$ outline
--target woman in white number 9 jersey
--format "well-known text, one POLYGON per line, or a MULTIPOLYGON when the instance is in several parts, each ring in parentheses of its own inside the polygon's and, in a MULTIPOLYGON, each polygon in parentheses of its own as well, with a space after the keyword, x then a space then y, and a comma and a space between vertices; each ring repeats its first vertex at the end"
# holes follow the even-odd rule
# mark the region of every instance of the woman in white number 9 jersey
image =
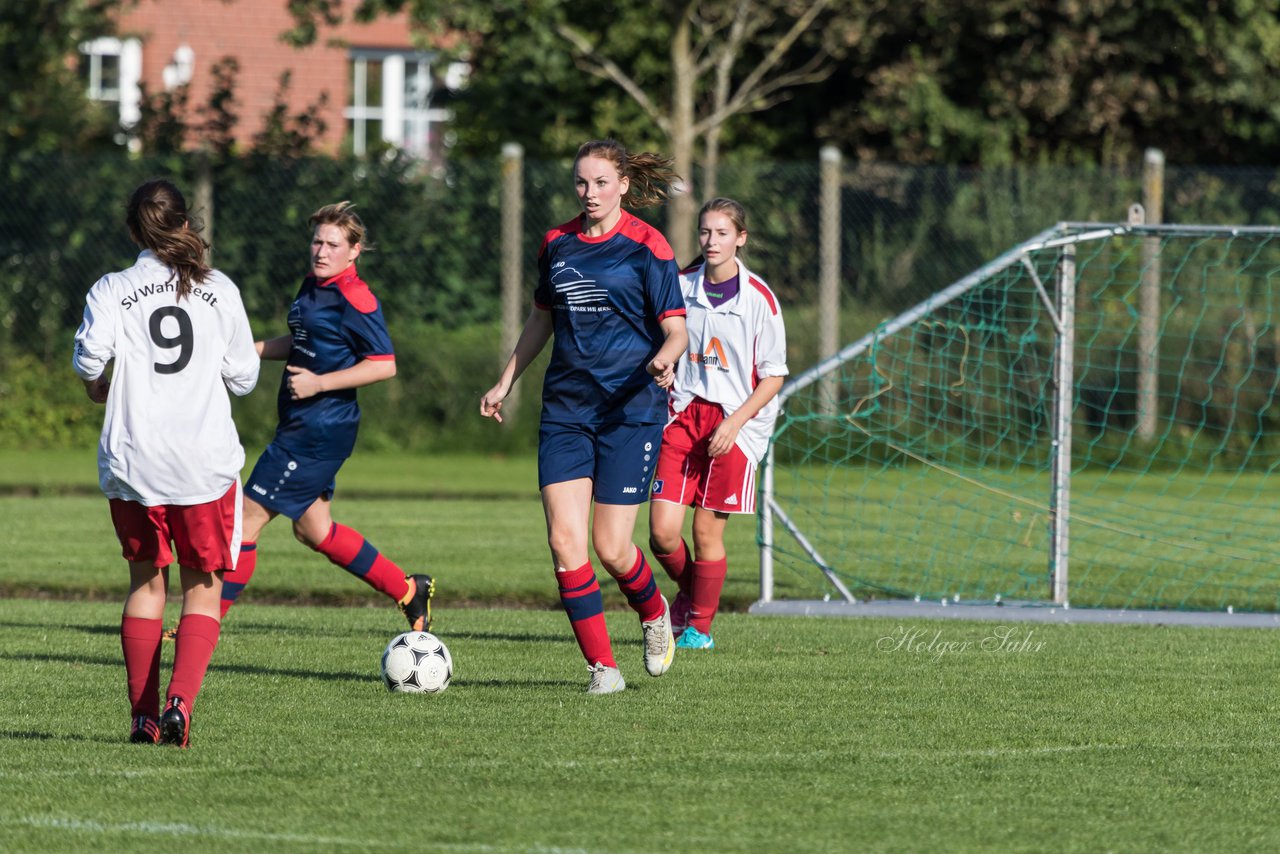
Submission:
POLYGON ((257 383, 260 362, 238 289, 231 280, 205 262, 207 248, 179 190, 167 180, 153 180, 138 186, 129 199, 125 218, 131 240, 143 249, 132 267, 99 278, 87 296, 83 321, 76 334, 73 364, 91 400, 107 407, 98 452, 99 478, 131 576, 120 627, 132 723, 131 742, 188 744, 191 711, 218 639, 222 572, 232 569, 239 551, 241 500, 239 474, 245 458, 232 418, 228 392, 246 395, 257 383), (165 709, 160 709, 159 678, 160 646, 169 567, 176 555, 184 597, 165 709))

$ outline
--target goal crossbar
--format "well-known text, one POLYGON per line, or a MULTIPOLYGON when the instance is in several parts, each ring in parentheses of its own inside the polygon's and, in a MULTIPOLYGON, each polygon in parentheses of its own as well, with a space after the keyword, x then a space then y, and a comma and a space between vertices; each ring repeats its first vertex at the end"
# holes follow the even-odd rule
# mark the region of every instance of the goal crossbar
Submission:
MULTIPOLYGON (((1099 480, 1079 516, 1087 519, 1107 491, 1127 490, 1135 505, 1142 501, 1137 485, 1168 496, 1178 488, 1157 486, 1166 465, 1172 479, 1208 492, 1213 473, 1226 471, 1210 452, 1207 462, 1172 458, 1174 444, 1187 432, 1181 408, 1189 389, 1202 381, 1202 369, 1184 367, 1152 383, 1178 386, 1167 402, 1134 404, 1166 407, 1167 432, 1155 440, 1122 435, 1131 415, 1124 404, 1111 407, 1099 432, 1134 457, 1152 446, 1145 468, 1104 467, 1092 433, 1082 458, 1072 456, 1072 438, 1083 429, 1081 377, 1096 374, 1106 358, 1128 370, 1137 337, 1128 327, 1143 280, 1165 291, 1165 315, 1148 319, 1181 348, 1204 351, 1242 282, 1269 295, 1245 321, 1255 349, 1262 329, 1280 328, 1269 315, 1270 276, 1280 269, 1280 227, 1062 222, 1017 245, 794 377, 779 392, 782 413, 762 471, 758 518, 760 596, 752 610, 761 613, 829 612, 842 607, 866 614, 868 602, 914 601, 937 593, 938 557, 915 560, 928 581, 915 591, 908 572, 860 572, 852 544, 866 541, 852 534, 865 510, 894 515, 881 493, 897 490, 904 512, 913 489, 944 490, 955 501, 974 482, 971 492, 999 496, 989 507, 979 498, 949 521, 951 537, 964 539, 969 525, 987 525, 1001 513, 1018 522, 1029 515, 1034 525, 1017 549, 984 530, 963 560, 1019 564, 1000 572, 1017 577, 1016 591, 1000 580, 971 583, 976 569, 949 571, 961 580, 932 601, 1001 603, 1002 598, 1071 609, 1072 478, 1099 480), (1002 372, 1008 387, 991 387, 1009 412, 1021 406, 1031 428, 1010 415, 1003 435, 964 409, 982 409, 974 396, 957 403, 953 386, 975 396, 1002 372), (827 585, 820 599, 778 597, 777 559, 785 550, 794 569, 807 563, 827 585), (1027 501, 1026 482, 1048 488, 1034 513, 995 505, 1027 501), (1039 449, 991 450, 1019 431, 1033 435, 1039 449), (1191 304, 1207 321, 1183 335, 1191 304), (1021 545, 1041 550, 1038 569, 1029 569, 1021 545), (786 487, 779 485, 780 452, 785 453, 786 487), (880 484, 865 488, 857 482, 864 475, 880 484), (945 472, 945 478, 923 478, 922 471, 945 472), (945 421, 949 409, 961 410, 952 423, 945 421), (1077 302, 1085 317, 1076 330, 1077 302), (1189 475, 1195 464, 1209 472, 1189 475), (1086 363, 1073 364, 1082 348, 1086 363)), ((1280 611, 1280 579, 1249 565, 1220 601, 1202 604, 1210 582, 1193 578, 1201 593, 1185 594, 1188 579, 1164 580, 1154 568, 1132 582, 1142 591, 1128 595, 1112 580, 1095 592, 1104 573, 1089 565, 1081 586, 1097 613, 1175 610, 1280 611), (1169 588, 1178 594, 1164 601, 1147 588, 1169 588)), ((1223 350, 1222 362, 1207 381, 1228 375, 1237 391, 1256 379, 1265 358, 1223 350)), ((1253 440, 1252 457, 1220 477, 1226 489, 1245 472, 1270 473, 1270 441, 1253 440)), ((918 546, 904 541, 873 544, 874 549, 905 552, 918 546)), ((917 533, 933 522, 923 510, 913 522, 917 533)), ((1128 541, 1162 538, 1134 527, 1128 541)), ((1241 557, 1235 546, 1222 552, 1222 561, 1241 557)), ((1222 441, 1207 429, 1195 442, 1222 441)), ((1268 417, 1270 401, 1248 415, 1268 417)), ((1122 377, 1113 396, 1130 395, 1122 377)), ((1266 560, 1249 551, 1245 561, 1258 565, 1266 560)), ((912 557, 894 557, 899 566, 912 564, 912 557)), ((886 532, 909 527, 886 523, 886 532)), ((1155 549, 1152 563, 1166 559, 1155 549)))

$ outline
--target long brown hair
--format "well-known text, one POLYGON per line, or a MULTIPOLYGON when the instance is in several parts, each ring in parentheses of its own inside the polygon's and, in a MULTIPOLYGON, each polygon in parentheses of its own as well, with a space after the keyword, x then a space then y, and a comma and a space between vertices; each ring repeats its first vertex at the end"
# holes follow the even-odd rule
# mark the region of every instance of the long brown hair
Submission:
POLYGON ((717 197, 706 202, 701 208, 698 215, 698 222, 700 228, 702 217, 709 212, 718 212, 728 217, 738 233, 747 232, 745 209, 740 203, 733 199, 725 197, 717 197))
POLYGON ((144 248, 151 250, 159 260, 171 269, 177 281, 177 300, 187 296, 194 285, 203 283, 212 270, 206 260, 208 245, 199 235, 201 224, 189 214, 185 198, 175 185, 166 180, 156 179, 144 183, 135 189, 127 204, 126 223, 133 241, 144 248))
POLYGON ((589 141, 581 145, 575 157, 575 164, 585 157, 593 157, 609 160, 616 168, 620 177, 628 177, 630 184, 626 197, 627 206, 633 208, 653 207, 662 204, 675 194, 675 185, 681 183, 681 178, 674 172, 672 159, 650 151, 631 155, 622 144, 611 139, 589 141))

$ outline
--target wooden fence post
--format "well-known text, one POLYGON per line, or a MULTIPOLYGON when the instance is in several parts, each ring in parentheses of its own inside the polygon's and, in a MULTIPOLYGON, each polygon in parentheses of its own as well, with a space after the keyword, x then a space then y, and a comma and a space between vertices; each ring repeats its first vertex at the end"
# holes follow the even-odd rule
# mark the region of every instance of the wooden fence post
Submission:
MULTIPOLYGON (((828 145, 820 150, 820 205, 819 326, 819 359, 826 358, 839 350, 841 238, 841 199, 842 155, 836 147, 828 145)), ((821 399, 824 414, 834 415, 839 388, 837 376, 828 376, 821 381, 822 388, 821 399)))
MULTIPOLYGON (((501 315, 503 348, 501 357, 503 367, 514 348, 522 327, 520 314, 522 306, 523 285, 523 147, 513 142, 502 145, 501 226, 501 280, 502 303, 501 315)), ((519 407, 519 385, 514 385, 503 407, 503 425, 510 425, 515 422, 519 407)))
MULTIPOLYGON (((1160 237, 1144 237, 1142 248, 1143 270, 1139 297, 1137 434, 1140 439, 1152 441, 1156 434, 1158 415, 1159 330, 1161 305, 1161 278, 1160 237)), ((1162 221, 1164 182, 1164 154, 1158 149, 1150 148, 1145 151, 1143 173, 1143 206, 1146 224, 1159 225, 1162 221)))
POLYGON ((210 246, 210 256, 213 251, 215 222, 214 193, 211 160, 207 153, 202 152, 196 155, 196 173, 192 207, 202 221, 204 227, 201 236, 210 246))

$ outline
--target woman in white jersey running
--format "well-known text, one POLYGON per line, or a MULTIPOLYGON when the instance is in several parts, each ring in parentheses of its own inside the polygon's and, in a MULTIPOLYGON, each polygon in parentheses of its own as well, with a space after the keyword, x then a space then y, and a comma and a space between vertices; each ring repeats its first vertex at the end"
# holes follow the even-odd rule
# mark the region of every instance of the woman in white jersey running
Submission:
POLYGON ((699 214, 699 243, 703 256, 679 275, 687 310, 688 354, 679 365, 671 396, 672 416, 664 432, 650 503, 651 550, 679 589, 671 610, 677 649, 713 649, 710 626, 718 608, 728 566, 723 534, 730 514, 754 514, 756 497, 755 473, 770 440, 778 408, 775 398, 787 373, 785 330, 777 298, 763 280, 747 268, 737 254, 747 241, 745 209, 733 199, 717 198, 705 203, 699 214), (694 506, 692 557, 682 536, 686 506, 694 506))
POLYGON ((151 180, 138 187, 127 202, 126 223, 131 240, 143 250, 132 267, 101 277, 88 292, 83 320, 76 334, 73 365, 91 400, 107 407, 98 452, 99 476, 131 577, 120 626, 131 715, 130 742, 188 745, 192 710, 220 633, 219 607, 223 572, 232 569, 240 546, 241 516, 240 471, 245 461, 226 392, 245 395, 257 384, 260 360, 236 284, 205 262, 207 247, 190 215, 183 194, 168 180, 151 180), (161 711, 159 688, 160 651, 169 566, 176 556, 180 569, 183 603, 166 703, 161 711))

